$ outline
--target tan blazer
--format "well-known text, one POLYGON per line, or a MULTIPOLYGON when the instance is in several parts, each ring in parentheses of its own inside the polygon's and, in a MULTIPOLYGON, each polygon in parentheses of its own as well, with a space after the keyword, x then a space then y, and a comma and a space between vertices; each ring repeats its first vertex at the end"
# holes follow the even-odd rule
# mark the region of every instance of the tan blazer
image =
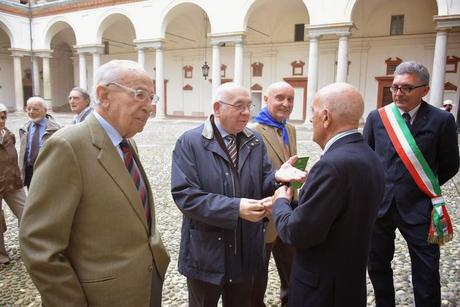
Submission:
MULTIPOLYGON (((170 260, 156 227, 153 200, 150 186, 146 180, 151 208, 152 223, 150 235, 139 195, 122 159, 94 115, 90 115, 82 124, 61 129, 46 142, 40 152, 35 165, 35 172, 33 177, 20 228, 20 242, 24 263, 40 293, 44 306, 149 306, 152 275, 155 269, 163 279, 170 260)), ((138 166, 146 179, 144 171, 136 156, 138 166)))
MULTIPOLYGON (((250 126, 250 128, 254 129, 261 135, 266 146, 268 155, 272 163, 274 169, 278 170, 281 166, 286 161, 284 153, 279 141, 279 136, 276 131, 276 128, 261 124, 256 123, 250 126)), ((297 155, 296 135, 296 131, 294 126, 287 124, 286 127, 288 132, 289 142, 289 146, 290 156, 297 155)), ((265 242, 270 243, 275 240, 277 235, 275 226, 273 221, 271 219, 267 226, 267 229, 265 233, 265 242)))

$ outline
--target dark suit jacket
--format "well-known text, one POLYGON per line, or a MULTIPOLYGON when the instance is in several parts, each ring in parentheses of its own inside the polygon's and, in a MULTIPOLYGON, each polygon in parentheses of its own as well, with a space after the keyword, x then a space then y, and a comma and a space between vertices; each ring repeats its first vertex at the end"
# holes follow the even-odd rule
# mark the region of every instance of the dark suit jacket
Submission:
MULTIPOLYGON (((384 198, 378 213, 378 217, 382 217, 388 210, 394 200, 400 214, 405 222, 411 224, 420 224, 429 223, 432 207, 430 199, 418 188, 396 152, 384 127, 377 110, 369 113, 364 129, 364 137, 371 148, 375 150, 384 168, 385 176, 385 191, 384 198)), ((411 131, 417 144, 432 170, 437 175, 441 185, 455 175, 459 168, 459 154, 458 141, 454 117, 449 113, 432 106, 423 101, 411 126, 411 131)))
POLYGON ((289 296, 289 306, 366 306, 366 271, 367 257, 371 232, 383 194, 383 170, 375 154, 363 141, 361 134, 356 133, 337 139, 311 170, 305 184, 300 192, 298 205, 293 211, 285 198, 277 199, 273 209, 273 213, 278 234, 285 243, 294 245, 297 249, 291 273, 289 296))

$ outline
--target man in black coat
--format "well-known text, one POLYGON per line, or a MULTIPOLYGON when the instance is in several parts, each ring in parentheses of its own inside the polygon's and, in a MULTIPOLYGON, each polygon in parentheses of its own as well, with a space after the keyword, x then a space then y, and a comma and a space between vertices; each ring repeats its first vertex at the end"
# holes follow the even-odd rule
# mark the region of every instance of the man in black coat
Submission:
POLYGON ((283 241, 297 248, 291 272, 288 306, 366 306, 366 268, 371 232, 383 194, 383 170, 374 152, 367 146, 357 129, 363 112, 363 100, 358 91, 350 85, 343 83, 336 83, 322 88, 314 98, 312 119, 313 129, 313 139, 323 150, 321 158, 312 168, 305 183, 300 192, 298 206, 292 209, 289 204, 292 194, 292 188, 282 187, 275 192, 275 202, 272 211, 278 233, 283 241))
MULTIPOLYGON (((433 207, 430 198, 419 189, 394 148, 377 110, 368 115, 363 134, 370 147, 375 150, 385 170, 385 192, 373 233, 371 250, 369 256, 369 275, 373 284, 377 306, 395 306, 395 294, 391 264, 394 253, 395 228, 398 228, 408 245, 412 268, 412 283, 414 288, 415 304, 419 306, 440 306, 441 301, 440 292, 439 260, 440 254, 438 245, 427 243, 427 236, 433 207)), ((408 114, 409 129, 418 147, 441 185, 455 175, 459 168, 459 152, 455 120, 451 114, 428 104, 421 99, 429 92, 429 72, 424 66, 413 62, 402 62, 395 70, 395 75, 391 89, 394 102, 402 115, 408 114)))

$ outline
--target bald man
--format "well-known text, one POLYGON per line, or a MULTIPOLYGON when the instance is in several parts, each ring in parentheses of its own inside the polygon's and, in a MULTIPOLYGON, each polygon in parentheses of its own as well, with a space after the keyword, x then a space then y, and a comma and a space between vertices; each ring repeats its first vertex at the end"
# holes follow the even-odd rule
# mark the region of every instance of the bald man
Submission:
POLYGON ((353 86, 343 83, 336 83, 325 87, 318 92, 313 101, 313 113, 311 121, 313 125, 313 139, 323 150, 320 160, 313 166, 304 185, 299 194, 298 204, 293 210, 289 204, 292 196, 292 188, 280 187, 275 193, 272 212, 278 234, 284 242, 296 246, 289 287, 289 306, 366 306, 366 267, 372 227, 375 221, 378 207, 383 195, 383 169, 375 153, 367 146, 357 128, 363 112, 363 101, 359 92, 353 86))

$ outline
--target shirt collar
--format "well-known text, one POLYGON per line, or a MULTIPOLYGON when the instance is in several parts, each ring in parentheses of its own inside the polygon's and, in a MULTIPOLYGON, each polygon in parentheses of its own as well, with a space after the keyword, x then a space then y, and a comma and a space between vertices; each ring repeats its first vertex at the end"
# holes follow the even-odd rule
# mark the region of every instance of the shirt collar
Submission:
POLYGON ((73 118, 79 122, 81 119, 91 107, 91 106, 88 105, 86 108, 73 118))
POLYGON ((341 138, 354 133, 358 133, 358 129, 352 129, 350 130, 345 130, 347 131, 340 132, 333 137, 327 142, 321 155, 324 155, 327 151, 333 144, 334 143, 341 138))
POLYGON ((419 109, 421 105, 421 104, 420 102, 417 106, 408 112, 406 112, 402 110, 399 107, 398 109, 401 115, 404 113, 408 113, 409 114, 411 118, 411 123, 414 117, 415 117, 417 112, 419 109))
POLYGON ((118 147, 123 138, 122 137, 116 129, 105 119, 95 110, 94 112, 93 112, 96 118, 111 140, 114 146, 118 147))

